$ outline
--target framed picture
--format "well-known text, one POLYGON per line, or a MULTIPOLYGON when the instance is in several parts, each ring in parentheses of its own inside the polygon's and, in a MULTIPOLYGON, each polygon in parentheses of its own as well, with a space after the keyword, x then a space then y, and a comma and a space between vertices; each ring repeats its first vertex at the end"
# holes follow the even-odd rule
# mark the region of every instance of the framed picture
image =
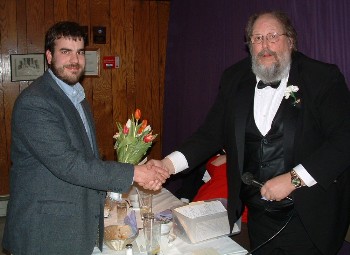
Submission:
POLYGON ((85 51, 85 57, 86 61, 85 70, 85 76, 95 77, 99 77, 100 75, 100 49, 96 48, 87 48, 85 51))
POLYGON ((45 70, 45 57, 43 53, 34 53, 32 54, 11 54, 10 56, 11 68, 11 81, 27 81, 34 80, 43 74, 45 70))

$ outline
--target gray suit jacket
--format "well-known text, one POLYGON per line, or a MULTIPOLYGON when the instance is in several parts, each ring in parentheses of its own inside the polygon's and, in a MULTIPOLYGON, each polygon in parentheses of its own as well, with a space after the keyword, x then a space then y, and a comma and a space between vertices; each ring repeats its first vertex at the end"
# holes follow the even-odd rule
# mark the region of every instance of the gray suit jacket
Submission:
POLYGON ((106 190, 123 193, 127 191, 133 181, 133 165, 108 161, 103 161, 99 159, 94 126, 92 115, 86 99, 82 104, 91 129, 93 145, 91 146, 82 121, 78 112, 70 100, 58 86, 47 71, 43 76, 39 78, 23 91, 17 99, 13 110, 12 121, 12 137, 11 152, 12 166, 10 174, 10 200, 8 204, 8 209, 3 241, 3 247, 16 255, 63 254, 91 254, 96 243, 99 231, 99 245, 102 246, 103 230, 103 208, 106 190))

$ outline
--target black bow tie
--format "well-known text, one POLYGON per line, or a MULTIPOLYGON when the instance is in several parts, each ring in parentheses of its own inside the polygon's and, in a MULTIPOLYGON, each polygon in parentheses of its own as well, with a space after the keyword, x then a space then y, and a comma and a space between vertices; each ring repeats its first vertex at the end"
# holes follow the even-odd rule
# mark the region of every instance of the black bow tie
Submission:
POLYGON ((280 81, 274 82, 273 83, 269 83, 265 84, 262 80, 260 80, 257 85, 258 90, 259 89, 262 89, 268 86, 270 86, 272 88, 277 89, 280 84, 280 81))

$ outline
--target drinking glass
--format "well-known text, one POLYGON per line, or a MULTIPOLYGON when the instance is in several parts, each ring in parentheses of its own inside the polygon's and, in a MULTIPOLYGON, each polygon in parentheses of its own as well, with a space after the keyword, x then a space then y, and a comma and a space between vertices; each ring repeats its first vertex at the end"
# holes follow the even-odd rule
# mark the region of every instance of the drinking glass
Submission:
POLYGON ((124 201, 119 201, 119 203, 118 201, 116 205, 117 213, 117 225, 125 225, 124 220, 127 215, 127 203, 124 201))
POLYGON ((144 233, 145 243, 147 254, 148 255, 160 255, 161 234, 161 226, 160 222, 154 219, 154 214, 152 213, 147 213, 144 215, 143 224, 143 229, 144 233))
POLYGON ((153 194, 141 191, 139 191, 139 200, 140 214, 142 219, 144 218, 144 214, 153 212, 152 211, 152 206, 153 194))

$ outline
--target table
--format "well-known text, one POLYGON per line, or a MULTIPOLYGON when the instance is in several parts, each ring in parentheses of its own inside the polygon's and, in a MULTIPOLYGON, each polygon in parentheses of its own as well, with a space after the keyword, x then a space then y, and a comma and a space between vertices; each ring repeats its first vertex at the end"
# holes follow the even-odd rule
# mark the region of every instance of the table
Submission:
MULTIPOLYGON (((169 243, 168 236, 162 236, 161 255, 178 255, 182 254, 187 255, 243 255, 247 253, 247 251, 228 236, 219 237, 195 244, 190 244, 177 237, 174 241, 169 243)), ((179 206, 184 204, 170 192, 164 188, 160 191, 154 193, 153 202, 153 212, 155 213, 179 206)), ((92 254, 117 255, 124 255, 126 251, 115 251, 104 245, 102 254, 96 246, 92 254)), ((133 247, 134 255, 143 255, 147 253, 140 251, 139 247, 142 246, 143 234, 141 230, 137 239, 133 243, 133 247)), ((112 220, 108 217, 105 221, 105 225, 110 225, 112 220)), ((135 187, 133 187, 129 193, 130 194, 136 192, 135 187)), ((143 226, 138 217, 138 220, 138 227, 143 226)), ((139 213, 135 214, 139 216, 139 213)), ((137 209, 135 209, 136 213, 137 209)))

